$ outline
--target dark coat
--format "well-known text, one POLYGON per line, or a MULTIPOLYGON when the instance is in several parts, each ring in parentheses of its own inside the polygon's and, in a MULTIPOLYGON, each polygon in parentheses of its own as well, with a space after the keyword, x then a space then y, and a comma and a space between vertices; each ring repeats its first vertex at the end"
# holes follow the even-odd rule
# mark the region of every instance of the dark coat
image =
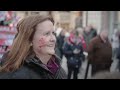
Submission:
POLYGON ((109 70, 112 62, 112 48, 110 43, 108 40, 105 44, 100 37, 101 36, 96 36, 98 37, 93 38, 91 42, 90 43, 89 47, 88 48, 88 60, 91 65, 92 63, 92 70, 96 71, 95 72, 103 70, 109 70))
POLYGON ((87 34, 84 30, 83 36, 85 40, 87 47, 88 48, 90 42, 93 38, 97 36, 97 33, 95 29, 90 29, 92 30, 88 33, 87 34))
POLYGON ((79 68, 80 67, 82 62, 84 59, 83 48, 81 43, 77 44, 79 45, 74 45, 68 41, 69 42, 65 42, 63 46, 63 50, 64 54, 67 59, 67 64, 72 67, 79 68), (75 54, 72 52, 76 49, 80 50, 80 53, 76 54, 75 54))
POLYGON ((65 72, 61 66, 59 62, 59 58, 56 57, 58 56, 55 56, 56 60, 55 62, 59 65, 59 68, 54 76, 52 73, 48 70, 50 69, 47 69, 41 62, 37 62, 40 61, 36 59, 38 58, 32 57, 31 57, 26 60, 25 61, 24 65, 22 66, 17 70, 13 72, 9 72, 5 73, 1 72, 0 75, 0 79, 67 79, 66 73, 65 72))
POLYGON ((120 60, 120 45, 117 51, 117 59, 120 60))
POLYGON ((62 60, 63 54, 63 50, 62 49, 64 42, 65 36, 60 34, 57 38, 57 42, 56 49, 57 47, 56 52, 56 53, 62 60))

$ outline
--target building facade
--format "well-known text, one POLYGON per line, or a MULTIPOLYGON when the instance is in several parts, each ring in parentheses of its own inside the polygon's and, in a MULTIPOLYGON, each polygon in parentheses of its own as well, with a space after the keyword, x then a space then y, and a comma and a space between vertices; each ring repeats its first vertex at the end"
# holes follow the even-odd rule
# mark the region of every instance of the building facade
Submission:
POLYGON ((17 16, 21 17, 22 18, 28 15, 38 14, 47 15, 47 14, 52 15, 55 21, 55 25, 57 23, 60 23, 63 28, 67 29, 71 28, 74 29, 75 27, 82 26, 82 19, 80 13, 80 11, 16 11, 17 16))
POLYGON ((27 15, 37 14, 41 14, 45 15, 48 14, 52 15, 55 21, 55 25, 56 23, 60 23, 63 28, 68 29, 73 29, 79 27, 86 27, 86 26, 91 24, 96 28, 98 33, 102 30, 107 29, 105 30, 109 30, 109 36, 111 36, 113 32, 114 28, 119 28, 120 30, 120 11, 16 11, 17 15, 21 17, 22 18, 26 16, 27 15))
POLYGON ((108 30, 109 32, 109 36, 110 38, 115 28, 119 28, 120 30, 120 22, 119 24, 120 20, 120 12, 118 11, 83 11, 83 27, 87 26, 87 25, 91 24, 96 28, 98 33, 102 30, 108 30))

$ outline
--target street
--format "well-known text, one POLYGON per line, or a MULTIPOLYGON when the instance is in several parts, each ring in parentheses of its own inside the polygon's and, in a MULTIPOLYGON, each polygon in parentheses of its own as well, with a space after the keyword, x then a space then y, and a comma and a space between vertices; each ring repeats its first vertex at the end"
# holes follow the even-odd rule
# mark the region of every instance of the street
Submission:
MULTIPOLYGON (((87 65, 87 60, 85 60, 82 64, 82 66, 80 70, 80 72, 78 76, 78 79, 84 79, 86 69, 87 65)), ((119 60, 113 60, 113 62, 111 66, 110 71, 113 72, 117 70, 116 68, 117 66, 117 61, 119 60)), ((65 57, 63 57, 62 62, 62 66, 66 72, 67 73, 68 73, 67 66, 67 62, 66 64, 67 61, 65 57)), ((92 77, 91 76, 91 65, 90 65, 88 74, 88 78, 92 77)))

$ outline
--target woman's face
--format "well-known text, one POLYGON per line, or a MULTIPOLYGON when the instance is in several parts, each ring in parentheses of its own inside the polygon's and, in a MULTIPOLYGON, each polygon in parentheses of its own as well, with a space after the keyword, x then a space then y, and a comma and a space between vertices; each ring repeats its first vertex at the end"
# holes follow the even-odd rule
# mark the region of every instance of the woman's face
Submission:
POLYGON ((47 20, 43 22, 38 24, 36 28, 36 31, 34 35, 32 43, 33 43, 33 51, 34 49, 35 53, 38 53, 41 54, 39 53, 44 54, 54 54, 55 52, 54 48, 55 50, 56 39, 54 29, 53 23, 49 20, 47 20))

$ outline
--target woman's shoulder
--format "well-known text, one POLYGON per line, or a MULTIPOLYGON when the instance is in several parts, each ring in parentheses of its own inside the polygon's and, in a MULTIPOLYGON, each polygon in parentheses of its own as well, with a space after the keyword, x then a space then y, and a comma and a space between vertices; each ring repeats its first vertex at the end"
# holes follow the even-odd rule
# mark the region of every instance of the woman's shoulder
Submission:
POLYGON ((18 70, 11 72, 0 72, 0 79, 19 79, 24 77, 25 78, 29 78, 27 77, 26 77, 27 71, 26 73, 27 69, 26 71, 27 68, 23 67, 19 68, 18 70))
POLYGON ((12 72, 4 72, 6 73, 1 72, 0 75, 0 79, 27 79, 38 78, 38 77, 37 73, 36 75, 34 71, 26 66, 20 66, 22 67, 17 70, 12 72))

